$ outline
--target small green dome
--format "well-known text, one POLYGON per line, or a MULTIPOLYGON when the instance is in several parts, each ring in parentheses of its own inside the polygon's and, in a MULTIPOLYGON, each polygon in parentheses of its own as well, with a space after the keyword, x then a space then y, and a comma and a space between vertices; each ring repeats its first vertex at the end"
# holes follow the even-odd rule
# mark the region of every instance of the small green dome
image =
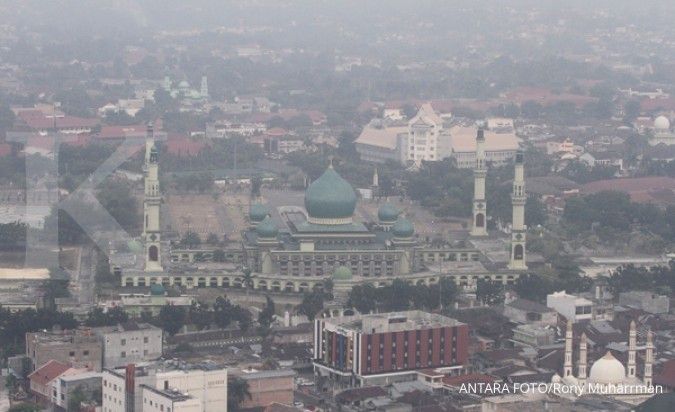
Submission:
POLYGON ((351 269, 345 266, 338 266, 333 273, 333 279, 337 281, 344 280, 351 280, 353 276, 352 273, 351 269))
POLYGON ((264 238, 275 238, 278 234, 278 229, 269 216, 266 216, 263 221, 259 223, 256 227, 256 232, 259 237, 264 238))
POLYGON ((394 222, 398 219, 399 212, 397 208, 389 203, 384 203, 378 210, 378 218, 380 222, 394 222))
POLYGON ((404 218, 399 218, 393 226, 392 229, 395 237, 403 238, 407 238, 411 237, 414 233, 414 227, 412 223, 408 220, 404 218))
POLYGON ((269 211, 265 205, 258 203, 252 203, 249 209, 249 217, 252 222, 260 222, 265 219, 265 218, 269 213, 269 211))
POLYGON ((152 284, 150 288, 150 294, 153 296, 164 296, 166 291, 163 285, 161 284, 152 284))
POLYGON ((305 193, 305 207, 310 217, 322 219, 332 219, 349 218, 353 215, 356 205, 357 198, 352 186, 337 173, 331 166, 316 180, 309 186, 305 193))

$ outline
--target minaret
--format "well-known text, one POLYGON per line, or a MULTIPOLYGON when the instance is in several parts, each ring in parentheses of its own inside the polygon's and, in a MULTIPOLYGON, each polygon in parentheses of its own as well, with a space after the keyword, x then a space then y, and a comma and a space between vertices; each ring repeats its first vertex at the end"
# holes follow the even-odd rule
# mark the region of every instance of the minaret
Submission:
POLYGON ((376 188, 379 187, 379 181, 378 170, 376 167, 374 170, 372 181, 372 186, 376 188))
POLYGON ((654 351, 653 334, 650 330, 647 334, 647 340, 645 356, 644 377, 644 385, 649 387, 653 385, 652 378, 652 370, 654 351))
POLYGON ((567 320, 567 326, 565 336, 565 345, 564 362, 564 366, 563 377, 572 376, 572 367, 573 369, 572 361, 573 339, 573 324, 571 320, 567 320))
POLYGON ((522 151, 518 151, 515 158, 515 172, 513 185, 512 202, 512 216, 511 253, 509 269, 516 270, 522 270, 527 269, 526 260, 526 242, 525 209, 526 197, 524 175, 524 156, 522 151))
POLYGON ((207 76, 202 76, 201 81, 200 93, 202 98, 205 99, 209 98, 208 97, 208 89, 207 76))
POLYGON ((160 212, 161 196, 159 187, 158 164, 158 152, 154 142, 153 126, 150 123, 147 128, 146 141, 145 174, 144 211, 144 216, 143 237, 145 245, 145 270, 151 272, 162 271, 161 258, 161 239, 160 212))
POLYGON ((634 320, 630 322, 629 341, 629 350, 628 354, 627 375, 628 378, 634 378, 636 375, 636 325, 634 320))
POLYGON ((580 385, 584 385, 586 383, 587 373, 587 338, 585 332, 581 334, 580 343, 579 361, 578 368, 578 380, 580 385))
POLYGON ((485 184, 487 172, 485 157, 485 151, 484 147, 485 143, 484 130, 480 128, 477 133, 476 142, 476 161, 474 171, 474 187, 473 210, 473 221, 472 225, 471 236, 487 236, 487 231, 486 227, 487 219, 487 212, 485 196, 485 184))

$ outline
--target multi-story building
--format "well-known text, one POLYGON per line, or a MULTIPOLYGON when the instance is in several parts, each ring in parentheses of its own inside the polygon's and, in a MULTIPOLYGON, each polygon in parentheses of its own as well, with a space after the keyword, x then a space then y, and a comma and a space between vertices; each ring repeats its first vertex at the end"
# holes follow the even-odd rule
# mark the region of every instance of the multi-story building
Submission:
POLYGON ((102 357, 103 345, 99 338, 90 330, 74 330, 51 332, 32 332, 26 334, 26 355, 30 358, 33 371, 51 360, 55 360, 76 367, 89 369, 95 371, 100 371, 102 367, 102 357))
POLYGON ((503 314, 506 317, 512 322, 524 324, 531 324, 548 325, 553 326, 557 324, 558 319, 557 312, 553 309, 539 303, 525 299, 516 299, 505 304, 503 314))
POLYGON ((164 412, 186 411, 195 412, 218 412, 227 411, 227 368, 211 364, 188 364, 176 361, 163 361, 146 363, 137 365, 131 364, 124 368, 108 369, 103 370, 102 384, 103 412, 125 412, 132 410, 136 412, 149 411, 161 411, 164 406, 164 412), (173 405, 171 410, 167 410, 168 405, 173 405), (178 405, 179 409, 173 410, 178 405))
POLYGON ((547 295, 547 307, 551 308, 567 319, 575 323, 582 320, 593 320, 593 302, 588 299, 569 294, 564 291, 560 291, 547 295))
POLYGON ((84 395, 88 398, 95 398, 94 394, 101 392, 102 376, 101 372, 83 371, 78 371, 78 373, 65 373, 51 381, 51 403, 58 408, 57 410, 68 410, 70 401, 76 391, 84 395))
MULTIPOLYGON (((458 168, 473 168, 476 163, 476 142, 475 138, 477 131, 477 126, 469 126, 455 125, 446 130, 449 138, 445 139, 441 139, 441 146, 440 150, 442 158, 449 157, 453 158, 458 168)), ((514 132, 504 132, 500 130, 484 130, 484 151, 485 161, 489 164, 497 166, 505 165, 514 158, 519 148, 519 139, 514 132)))
POLYGON ((469 334, 467 325, 449 317, 418 311, 407 311, 380 314, 347 316, 316 319, 314 335, 314 369, 316 374, 328 377, 343 386, 383 385, 397 381, 414 380, 418 369, 433 368, 462 369, 468 358, 469 334))
POLYGON ((246 369, 232 373, 247 382, 250 398, 246 398, 240 406, 242 408, 247 408, 266 407, 274 403, 289 405, 293 403, 294 380, 297 373, 291 369, 267 370, 249 370, 246 369))
POLYGON ((107 368, 112 368, 124 366, 130 363, 135 363, 152 360, 161 357, 163 346, 163 333, 161 328, 145 323, 128 322, 115 326, 95 328, 94 333, 101 338, 103 346, 103 366, 107 368))

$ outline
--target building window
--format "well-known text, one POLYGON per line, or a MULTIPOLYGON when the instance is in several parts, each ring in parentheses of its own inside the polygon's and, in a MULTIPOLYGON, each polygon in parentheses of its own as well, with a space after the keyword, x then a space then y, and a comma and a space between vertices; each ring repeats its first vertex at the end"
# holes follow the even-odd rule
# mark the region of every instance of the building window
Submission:
POLYGON ((121 357, 124 358, 126 358, 126 351, 122 351, 121 353, 121 357))
POLYGON ((124 346, 126 345, 126 339, 121 339, 121 345, 124 346))
POLYGON ((148 343, 149 341, 148 337, 144 337, 144 343, 148 343))
POLYGON ((70 357, 74 357, 75 356, 75 352, 74 351, 70 351, 69 354, 70 357))
POLYGON ((90 351, 87 350, 83 351, 83 355, 86 356, 90 355, 89 354, 89 352, 90 351))

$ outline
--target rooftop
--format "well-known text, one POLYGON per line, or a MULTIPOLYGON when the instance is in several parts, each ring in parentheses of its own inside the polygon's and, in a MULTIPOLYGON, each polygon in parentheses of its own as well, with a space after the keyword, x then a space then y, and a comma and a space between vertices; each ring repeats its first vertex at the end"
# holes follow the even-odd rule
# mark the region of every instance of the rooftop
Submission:
POLYGON ((395 312, 380 314, 361 315, 347 316, 325 319, 326 324, 330 324, 342 328, 356 332, 380 333, 422 329, 429 329, 450 326, 456 326, 464 324, 456 320, 445 316, 425 312, 417 310, 411 311, 395 312))

